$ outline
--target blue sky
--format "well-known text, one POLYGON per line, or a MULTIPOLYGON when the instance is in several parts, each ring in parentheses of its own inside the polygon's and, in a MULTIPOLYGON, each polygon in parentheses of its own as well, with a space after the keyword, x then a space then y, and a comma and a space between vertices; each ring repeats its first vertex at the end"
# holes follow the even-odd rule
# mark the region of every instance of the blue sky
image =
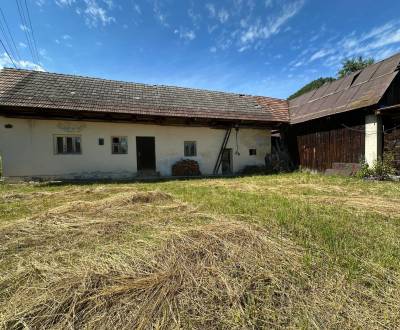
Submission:
MULTIPOLYGON (((185 0, 27 0, 38 50, 40 62, 35 64, 31 56, 24 31, 30 28, 21 22, 15 1, 7 0, 0 3, 17 46, 19 55, 15 60, 19 67, 146 83, 174 85, 285 98, 306 83, 321 76, 334 76, 343 58, 359 55, 371 56, 378 60, 400 51, 400 0, 374 0, 327 1, 313 0, 185 0)), ((11 66, 10 60, 0 48, 0 66, 11 66)))

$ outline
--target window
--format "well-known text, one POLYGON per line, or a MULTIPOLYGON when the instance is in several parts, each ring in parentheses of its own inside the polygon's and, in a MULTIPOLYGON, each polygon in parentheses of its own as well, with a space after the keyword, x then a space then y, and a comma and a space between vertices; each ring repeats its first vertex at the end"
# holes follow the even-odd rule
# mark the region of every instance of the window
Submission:
POLYGON ((56 136, 55 139, 55 148, 56 154, 81 154, 81 137, 79 136, 56 136))
POLYGON ((128 144, 127 137, 112 137, 112 154, 127 154, 128 152, 128 144))
POLYGON ((98 144, 101 146, 105 145, 104 144, 104 138, 99 138, 98 140, 98 144))
POLYGON ((197 156, 197 152, 196 143, 195 141, 185 141, 184 144, 184 156, 187 157, 192 157, 197 156))
POLYGON ((251 156, 255 156, 256 154, 256 149, 249 149, 249 155, 251 156))

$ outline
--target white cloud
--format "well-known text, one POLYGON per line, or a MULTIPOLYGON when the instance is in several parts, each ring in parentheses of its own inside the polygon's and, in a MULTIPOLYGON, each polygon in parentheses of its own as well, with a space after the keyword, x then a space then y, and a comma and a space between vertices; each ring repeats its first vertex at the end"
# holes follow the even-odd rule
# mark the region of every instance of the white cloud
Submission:
MULTIPOLYGON (((45 69, 40 65, 38 65, 29 61, 24 60, 18 61, 14 60, 14 62, 18 68, 33 70, 40 71, 45 71, 45 69)), ((4 53, 0 56, 0 68, 7 67, 14 67, 13 63, 7 55, 8 54, 4 53)))
POLYGON ((195 39, 196 37, 196 35, 194 31, 192 30, 188 30, 184 28, 180 28, 179 30, 177 29, 174 30, 174 33, 178 35, 181 39, 188 41, 191 41, 195 39))
POLYGON ((41 58, 46 60, 48 61, 52 61, 52 58, 48 55, 47 50, 42 48, 43 49, 39 49, 39 54, 41 58))
POLYGON ((137 14, 141 15, 142 13, 141 8, 138 4, 134 4, 134 9, 137 14))
POLYGON ((19 26, 22 31, 30 31, 30 30, 26 25, 20 24, 19 26))
POLYGON ((74 2, 75 4, 76 0, 55 0, 55 2, 58 6, 62 7, 67 6, 71 6, 74 2))
POLYGON ((25 43, 21 42, 18 43, 18 44, 20 48, 27 48, 27 45, 25 43))
POLYGON ((85 17, 85 22, 87 26, 92 27, 97 27, 99 23, 104 26, 113 22, 115 22, 115 18, 109 15, 106 9, 100 7, 96 0, 84 0, 86 5, 86 7, 84 11, 85 17))
POLYGON ((221 9, 218 13, 218 18, 221 23, 225 23, 229 18, 229 14, 226 9, 221 9))
POLYGON ((155 0, 154 3, 153 8, 153 12, 155 17, 164 27, 168 27, 170 26, 167 21, 167 15, 163 12, 161 8, 161 4, 159 0, 155 0))
POLYGON ((35 2, 37 6, 41 7, 45 5, 46 1, 44 0, 36 0, 35 2))
POLYGON ((114 7, 114 3, 113 0, 103 0, 103 2, 107 5, 109 9, 112 9, 114 7))
POLYGON ((297 14, 302 8, 304 4, 304 0, 299 0, 294 2, 284 5, 280 14, 273 17, 269 17, 268 22, 263 22, 259 19, 254 23, 247 28, 246 30, 242 31, 240 41, 243 46, 248 43, 252 43, 260 39, 267 39, 279 32, 281 27, 291 18, 297 14))
POLYGON ((209 14, 211 17, 215 17, 216 15, 216 9, 214 4, 208 3, 206 5, 206 9, 208 10, 209 14))
POLYGON ((66 34, 62 36, 62 39, 67 40, 71 40, 72 38, 70 35, 66 34))
POLYGON ((335 52, 334 51, 333 49, 321 49, 313 54, 310 59, 310 62, 314 61, 318 59, 320 59, 329 55, 335 52))
POLYGON ((265 7, 268 8, 272 7, 273 5, 273 0, 265 0, 265 7))
POLYGON ((321 34, 316 38, 309 39, 309 46, 294 59, 290 64, 292 69, 297 68, 296 63, 309 64, 316 61, 319 61, 332 69, 336 69, 340 67, 342 61, 347 58, 351 58, 357 56, 372 57, 376 60, 380 60, 388 57, 400 51, 400 20, 394 20, 375 27, 370 30, 363 33, 358 33, 354 31, 350 33, 346 36, 341 38, 336 35, 332 38, 328 38, 320 47, 315 47, 315 40, 321 40, 321 34))

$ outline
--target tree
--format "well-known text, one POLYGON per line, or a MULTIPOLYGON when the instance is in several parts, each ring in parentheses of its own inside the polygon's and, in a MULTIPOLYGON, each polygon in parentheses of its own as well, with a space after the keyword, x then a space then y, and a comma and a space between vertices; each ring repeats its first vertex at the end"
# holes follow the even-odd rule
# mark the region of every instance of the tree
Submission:
POLYGON ((372 58, 365 58, 365 59, 361 56, 357 57, 343 60, 342 63, 342 68, 339 70, 338 75, 339 78, 342 78, 354 72, 361 70, 370 65, 374 63, 376 61, 372 58))
POLYGON ((295 98, 312 90, 317 89, 325 84, 325 83, 334 81, 335 79, 336 78, 329 77, 321 78, 323 77, 320 78, 315 80, 309 83, 303 87, 295 93, 289 96, 288 99, 290 100, 295 98))

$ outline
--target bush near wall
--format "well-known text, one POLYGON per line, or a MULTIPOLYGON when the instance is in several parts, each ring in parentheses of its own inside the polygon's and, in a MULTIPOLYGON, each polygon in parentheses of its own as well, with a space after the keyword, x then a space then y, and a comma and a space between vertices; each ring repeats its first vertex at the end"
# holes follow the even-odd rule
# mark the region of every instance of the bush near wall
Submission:
POLYGON ((175 176, 200 176, 201 174, 198 162, 193 160, 187 159, 182 159, 174 164, 172 167, 172 175, 175 176))
POLYGON ((389 180, 392 176, 396 175, 396 169, 394 166, 394 157, 392 153, 387 153, 384 157, 375 161, 371 168, 364 160, 361 164, 361 169, 357 172, 356 176, 360 178, 366 178, 378 180, 389 180))

